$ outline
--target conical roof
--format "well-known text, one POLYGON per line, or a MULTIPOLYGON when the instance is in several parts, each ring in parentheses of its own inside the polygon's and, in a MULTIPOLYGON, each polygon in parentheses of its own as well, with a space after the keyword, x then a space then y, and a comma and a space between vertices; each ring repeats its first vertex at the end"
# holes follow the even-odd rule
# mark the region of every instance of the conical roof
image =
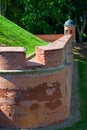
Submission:
POLYGON ((69 19, 70 20, 65 21, 64 26, 75 26, 75 24, 73 20, 69 19))

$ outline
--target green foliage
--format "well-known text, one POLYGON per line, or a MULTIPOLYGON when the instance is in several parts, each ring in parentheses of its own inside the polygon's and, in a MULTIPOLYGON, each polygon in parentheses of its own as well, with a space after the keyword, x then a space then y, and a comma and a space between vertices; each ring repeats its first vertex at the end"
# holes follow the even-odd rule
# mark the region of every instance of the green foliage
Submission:
POLYGON ((85 33, 83 33, 82 36, 84 41, 86 42, 87 40, 87 34, 85 33))
POLYGON ((42 34, 49 33, 63 33, 63 25, 66 19, 70 18, 74 20, 75 20, 76 25, 79 38, 80 42, 82 41, 82 37, 83 33, 87 33, 86 29, 87 17, 87 1, 85 0, 84 1, 80 0, 60 0, 0 0, 3 8, 4 6, 3 11, 5 12, 5 16, 28 31, 29 31, 34 34, 39 34, 44 33, 42 34), (5 3, 6 1, 6 5, 5 3), (77 14, 78 12, 78 16, 77 14))
POLYGON ((84 38, 87 37, 87 34, 83 33, 83 36, 84 38))
POLYGON ((36 34, 41 33, 63 33, 63 26, 62 26, 65 20, 63 16, 63 14, 60 8, 59 8, 60 6, 58 1, 56 0, 52 1, 54 0, 19 0, 21 1, 17 0, 13 1, 9 0, 9 4, 7 6, 6 14, 5 16, 9 19, 21 26, 25 29, 31 32, 32 33, 36 34))
POLYGON ((35 52, 35 46, 46 45, 47 43, 36 37, 30 33, 24 30, 20 27, 8 20, 0 15, 0 43, 1 45, 12 46, 21 46, 26 48, 27 55, 33 52, 35 52))

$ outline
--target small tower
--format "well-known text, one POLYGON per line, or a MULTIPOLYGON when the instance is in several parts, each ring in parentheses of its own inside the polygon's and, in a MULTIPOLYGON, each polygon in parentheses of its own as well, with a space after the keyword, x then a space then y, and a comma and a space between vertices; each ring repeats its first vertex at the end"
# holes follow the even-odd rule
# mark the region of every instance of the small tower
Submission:
POLYGON ((64 33, 65 35, 69 34, 73 35, 72 36, 73 41, 77 41, 76 40, 75 28, 75 24, 73 20, 70 19, 68 20, 64 23, 64 33))

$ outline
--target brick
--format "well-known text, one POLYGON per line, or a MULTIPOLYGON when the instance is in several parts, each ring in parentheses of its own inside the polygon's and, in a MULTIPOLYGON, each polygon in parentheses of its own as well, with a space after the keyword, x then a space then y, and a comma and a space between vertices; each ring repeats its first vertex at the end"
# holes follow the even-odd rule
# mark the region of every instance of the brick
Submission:
POLYGON ((26 73, 13 73, 17 69, 21 70, 25 70, 29 69, 35 71, 39 69, 45 68, 47 70, 52 67, 56 67, 61 66, 65 58, 68 60, 65 62, 72 62, 73 58, 73 54, 68 54, 67 51, 73 49, 69 47, 69 45, 72 41, 72 37, 71 35, 67 35, 63 37, 46 46, 36 48, 36 59, 32 59, 28 61, 26 61, 24 49, 22 48, 15 48, 11 47, 4 48, 0 48, 0 70, 4 70, 5 73, 0 73, 0 125, 1 127, 12 128, 30 128, 37 127, 50 126, 54 124, 62 123, 63 121, 67 119, 70 113, 70 103, 71 93, 72 71, 72 66, 65 64, 64 69, 63 67, 60 71, 56 71, 52 73, 51 72, 47 73, 45 70, 44 73, 32 73, 34 74, 26 73), (9 74, 5 72, 7 70, 11 70, 13 71, 9 74))

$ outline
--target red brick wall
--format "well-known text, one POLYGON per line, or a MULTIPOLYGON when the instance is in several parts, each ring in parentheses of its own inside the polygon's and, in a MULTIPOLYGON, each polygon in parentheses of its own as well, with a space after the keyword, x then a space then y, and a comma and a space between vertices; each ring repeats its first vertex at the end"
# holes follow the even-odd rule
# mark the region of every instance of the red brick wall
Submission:
MULTIPOLYGON (((65 90, 64 92, 65 86, 63 85, 65 81, 63 74, 64 76, 64 69, 63 71, 55 74, 48 74, 32 76, 28 74, 21 74, 23 75, 17 74, 13 74, 5 75, 7 74, 0 75, 1 76, 0 79, 1 86, 0 87, 0 100, 1 110, 9 121, 8 125, 6 126, 7 122, 3 122, 5 123, 1 124, 2 125, 8 127, 10 126, 10 123, 14 128, 15 126, 18 127, 27 128, 44 126, 49 125, 55 123, 59 123, 63 118, 64 120, 68 117, 69 113, 67 107, 69 107, 67 103, 67 99, 68 99, 66 92, 65 90)), ((2 120, 1 117, 0 115, 0 119, 2 120)))
POLYGON ((66 53, 68 46, 68 45, 72 39, 71 35, 66 35, 68 36, 65 36, 57 40, 52 43, 48 44, 50 45, 37 47, 36 48, 36 59, 41 62, 41 63, 46 65, 48 67, 58 66, 58 65, 62 64, 63 61, 66 54, 66 53))
POLYGON ((44 34, 42 35, 35 35, 38 37, 43 40, 48 42, 52 42, 58 39, 63 36, 65 35, 63 34, 50 34, 46 35, 48 34, 44 34))
MULTIPOLYGON (((27 61, 29 62, 28 66, 26 63, 25 68, 25 69, 17 71, 12 68, 9 68, 13 70, 4 71, 0 70, 0 126, 8 128, 8 127, 25 128, 29 128, 38 127, 49 126, 51 125, 60 123, 68 118, 70 113, 70 105, 71 89, 72 69, 72 65, 68 65, 71 64, 73 55, 70 51, 72 49, 69 46, 72 40, 70 35, 68 35, 59 40, 58 40, 53 43, 43 47, 37 47, 36 52, 36 60, 27 61), (61 66, 64 65, 59 71, 58 66, 61 66), (25 70, 27 69, 29 64, 29 70, 25 70), (64 60, 67 59, 65 64, 64 60), (41 68, 40 66, 41 63, 41 68)), ((13 51, 12 55, 16 55, 20 54, 21 59, 22 58, 20 50, 19 53, 14 53, 14 51, 13 51)), ((9 57, 6 57, 8 60, 7 64, 10 64, 10 54, 9 57)), ((18 61, 17 61, 19 66, 22 63, 18 61)), ((25 60, 23 58, 22 62, 23 64, 23 59, 25 65, 25 60)), ((0 62, 3 61, 3 57, 0 62)), ((23 54, 24 56, 24 52, 22 52, 23 54)), ((7 68, 5 67, 5 69, 9 69, 7 68)), ((9 52, 4 52, 7 53, 9 52)))

